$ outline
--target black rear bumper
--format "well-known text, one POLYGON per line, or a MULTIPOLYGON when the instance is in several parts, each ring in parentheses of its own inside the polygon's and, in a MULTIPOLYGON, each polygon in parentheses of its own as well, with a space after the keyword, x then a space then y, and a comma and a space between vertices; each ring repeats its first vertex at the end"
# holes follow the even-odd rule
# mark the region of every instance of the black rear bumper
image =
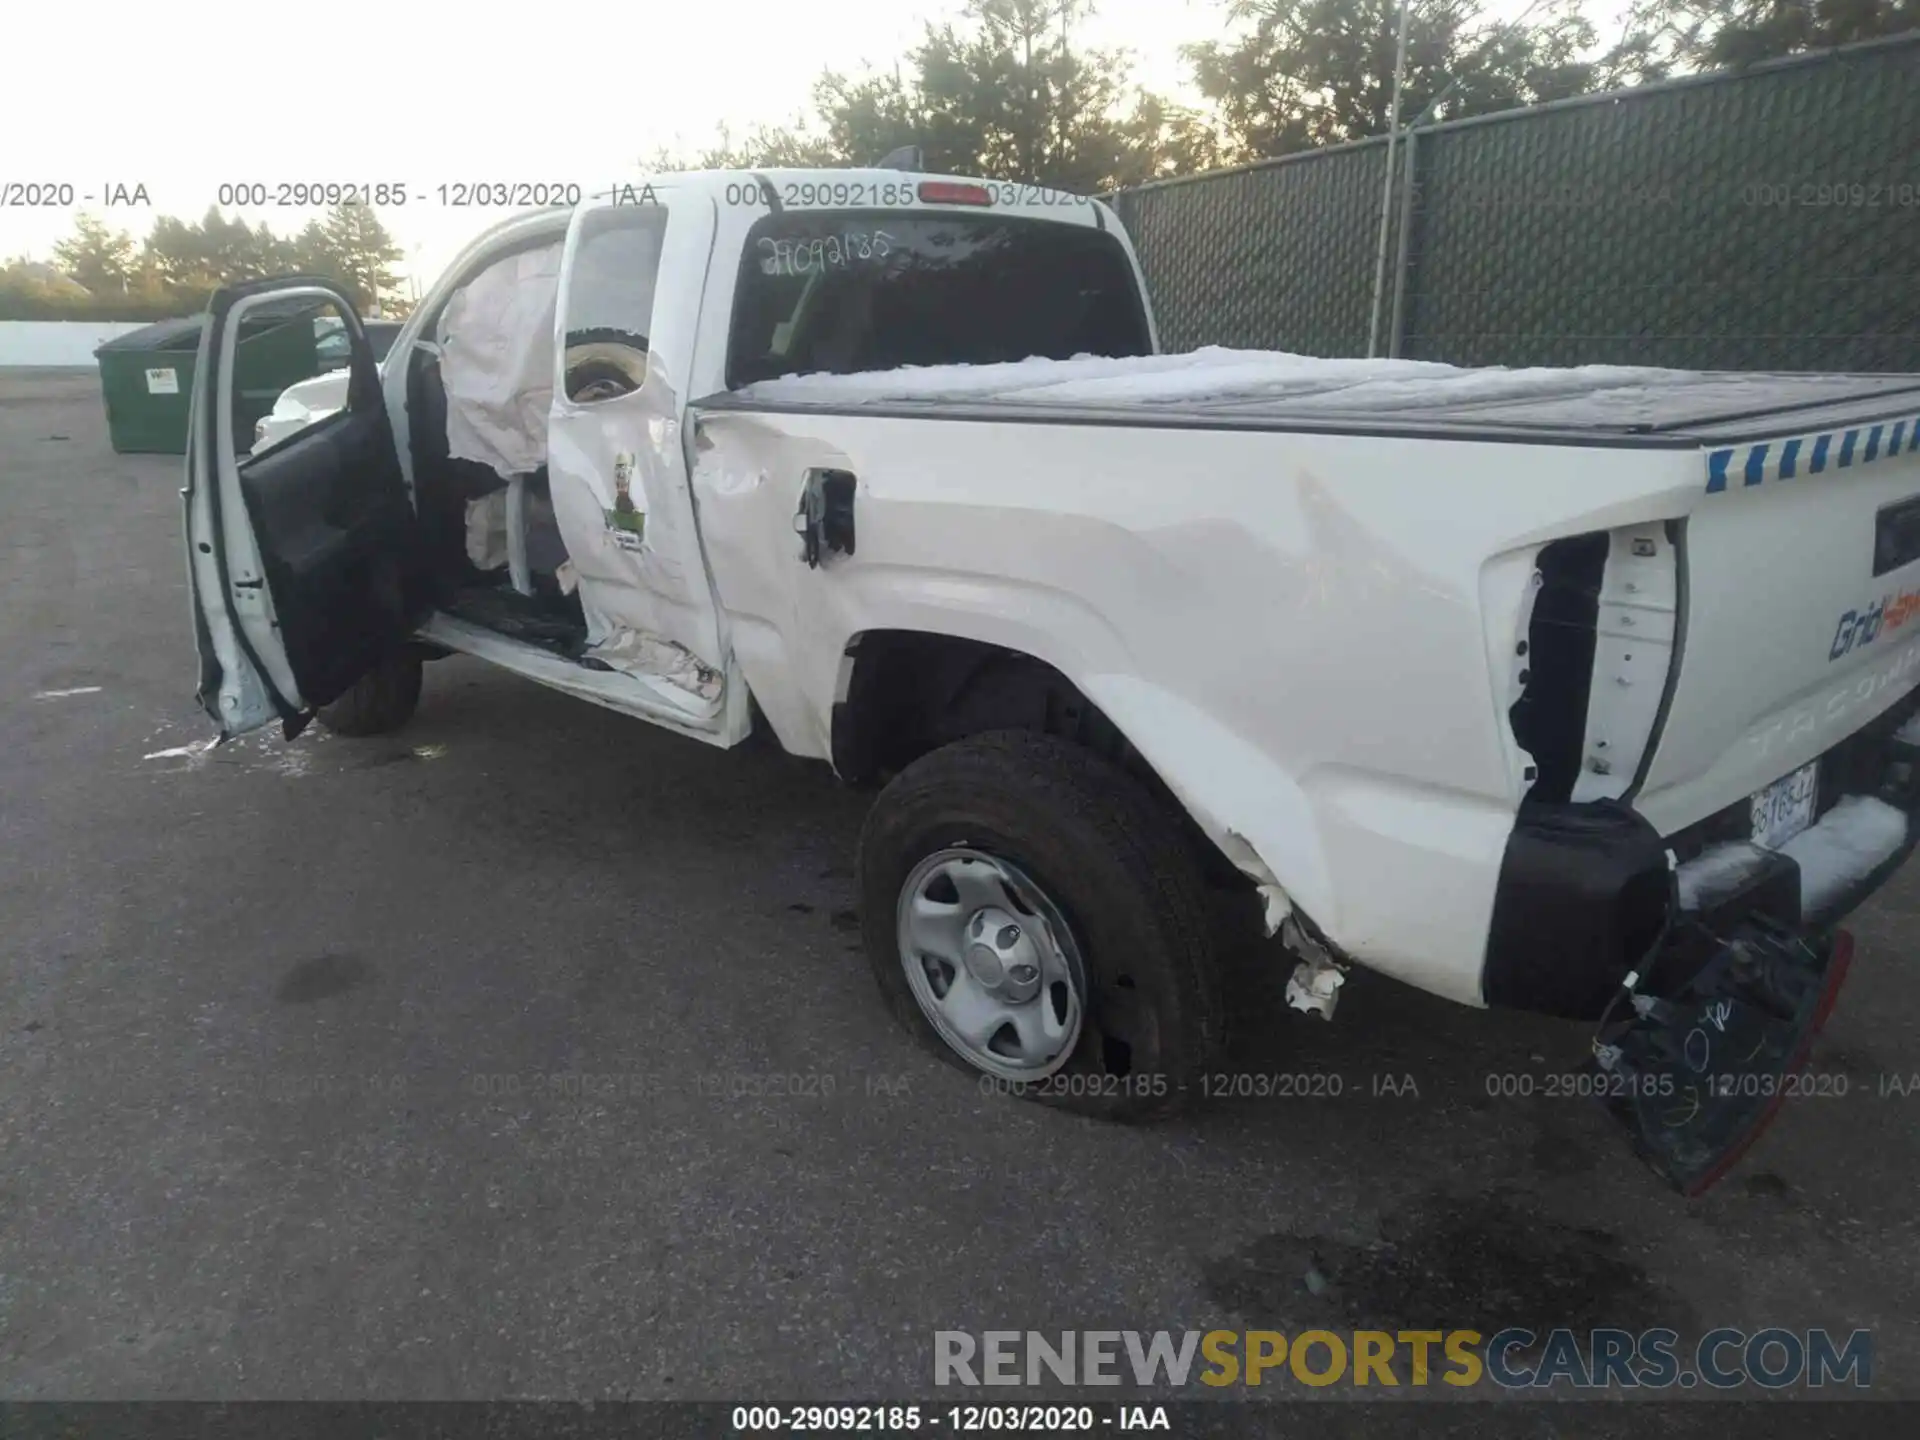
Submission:
POLYGON ((1816 827, 1826 823, 1844 798, 1867 795, 1906 814, 1906 838, 1892 854, 1840 890, 1804 906, 1801 866, 1788 855, 1751 850, 1749 805, 1743 801, 1674 836, 1663 837, 1625 803, 1527 804, 1521 809, 1503 859, 1481 987, 1487 1004, 1577 1019, 1597 1019, 1628 973, 1670 932, 1660 964, 1660 988, 1681 984, 1708 955, 1710 937, 1756 915, 1811 936, 1825 933, 1874 893, 1904 862, 1920 839, 1920 746, 1897 739, 1897 732, 1920 711, 1920 690, 1821 757, 1816 827), (1669 850, 1685 875, 1695 877, 1688 907, 1672 919, 1699 919, 1700 926, 1668 926, 1675 890, 1670 878, 1669 850))

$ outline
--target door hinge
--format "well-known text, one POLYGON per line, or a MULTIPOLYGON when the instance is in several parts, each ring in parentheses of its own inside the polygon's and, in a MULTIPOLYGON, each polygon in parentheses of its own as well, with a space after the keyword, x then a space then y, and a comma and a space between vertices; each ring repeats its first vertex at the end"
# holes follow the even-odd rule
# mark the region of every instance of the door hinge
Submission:
POLYGON ((851 472, 818 468, 807 470, 799 508, 794 518, 794 529, 802 538, 802 558, 809 567, 819 568, 826 553, 854 554, 855 550, 854 502, 856 478, 851 472))

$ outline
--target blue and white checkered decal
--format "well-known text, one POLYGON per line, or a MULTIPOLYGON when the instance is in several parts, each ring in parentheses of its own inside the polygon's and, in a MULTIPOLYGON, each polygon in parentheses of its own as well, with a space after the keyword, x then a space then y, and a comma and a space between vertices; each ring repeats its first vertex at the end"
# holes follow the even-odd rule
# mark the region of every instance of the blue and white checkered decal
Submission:
POLYGON ((1920 415, 1912 419, 1886 422, 1821 433, 1709 451, 1707 493, 1711 494, 1861 466, 1906 453, 1920 452, 1920 415))

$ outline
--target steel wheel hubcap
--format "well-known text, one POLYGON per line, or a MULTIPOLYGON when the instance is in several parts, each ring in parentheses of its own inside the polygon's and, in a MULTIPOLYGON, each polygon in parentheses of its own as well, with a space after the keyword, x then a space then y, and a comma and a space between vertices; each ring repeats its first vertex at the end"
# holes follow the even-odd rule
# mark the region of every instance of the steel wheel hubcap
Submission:
POLYGON ((1084 1012, 1085 972, 1075 941, 1057 905, 1027 875, 1006 860, 966 847, 936 852, 916 866, 902 886, 897 911, 899 949, 909 987, 926 1018, 950 1047, 984 1072, 1011 1080, 1037 1080, 1065 1065, 1079 1039, 1084 1012))

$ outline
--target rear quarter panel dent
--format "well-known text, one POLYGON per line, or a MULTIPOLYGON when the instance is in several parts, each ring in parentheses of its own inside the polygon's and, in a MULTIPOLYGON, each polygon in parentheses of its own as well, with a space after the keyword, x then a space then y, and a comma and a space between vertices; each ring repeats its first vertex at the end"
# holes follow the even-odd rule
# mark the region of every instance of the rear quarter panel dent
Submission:
POLYGON ((1235 834, 1255 853, 1257 883, 1277 885, 1355 959, 1474 1004, 1501 852, 1517 802, 1515 751, 1491 661, 1512 642, 1527 562, 1507 558, 1538 540, 1647 516, 1676 498, 1667 458, 1582 449, 1295 434, 963 422, 818 413, 708 412, 695 483, 722 602, 730 616, 766 630, 741 665, 788 748, 825 757, 848 641, 871 629, 921 630, 1002 644, 1055 666, 1101 708, 1231 857, 1235 834), (818 464, 855 473, 857 553, 807 569, 791 525, 805 469, 818 464))

